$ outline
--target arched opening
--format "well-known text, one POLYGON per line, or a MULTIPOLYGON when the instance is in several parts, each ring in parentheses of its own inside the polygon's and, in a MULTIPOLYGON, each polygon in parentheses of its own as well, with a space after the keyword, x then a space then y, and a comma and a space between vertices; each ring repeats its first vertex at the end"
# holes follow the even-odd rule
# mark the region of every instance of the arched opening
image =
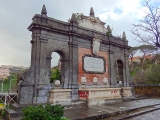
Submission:
POLYGON ((122 81, 124 85, 123 78, 123 62, 121 60, 117 60, 115 64, 116 68, 116 76, 117 82, 122 81))
POLYGON ((59 53, 57 52, 53 52, 51 56, 52 57, 51 61, 51 65, 50 78, 50 83, 53 83, 55 79, 56 80, 60 80, 61 82, 61 60, 60 62, 61 58, 61 57, 59 53))

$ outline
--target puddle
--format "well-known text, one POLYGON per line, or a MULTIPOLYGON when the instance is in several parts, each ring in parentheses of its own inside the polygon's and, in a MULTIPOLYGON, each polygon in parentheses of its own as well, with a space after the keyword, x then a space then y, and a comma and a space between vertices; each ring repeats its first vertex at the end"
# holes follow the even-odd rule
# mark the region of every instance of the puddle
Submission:
POLYGON ((125 109, 127 107, 120 107, 121 109, 125 109))

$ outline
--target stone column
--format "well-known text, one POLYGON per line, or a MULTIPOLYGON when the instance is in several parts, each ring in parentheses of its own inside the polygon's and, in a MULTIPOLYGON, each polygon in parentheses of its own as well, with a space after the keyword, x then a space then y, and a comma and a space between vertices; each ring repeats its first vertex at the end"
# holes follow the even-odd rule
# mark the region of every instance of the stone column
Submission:
POLYGON ((71 95, 72 100, 76 100, 79 99, 78 94, 78 88, 79 90, 78 81, 78 46, 76 40, 77 42, 77 39, 75 35, 76 31, 77 33, 77 28, 78 24, 76 18, 75 20, 76 15, 74 14, 72 14, 72 19, 71 17, 70 25, 69 30, 70 28, 69 35, 69 44, 68 42, 69 48, 69 54, 70 64, 69 69, 70 67, 69 72, 69 88, 73 89, 72 90, 71 95))
POLYGON ((64 58, 63 59, 59 61, 61 61, 61 69, 62 67, 61 72, 61 87, 67 89, 69 86, 68 87, 69 83, 69 75, 68 77, 69 73, 69 62, 70 64, 69 60, 68 60, 64 58))
POLYGON ((70 69, 69 80, 70 78, 69 84, 69 88, 73 89, 72 90, 71 94, 72 100, 77 100, 78 98, 78 88, 79 90, 78 81, 78 45, 72 42, 69 42, 70 52, 70 69))
POLYGON ((18 103, 21 104, 32 104, 33 102, 34 97, 37 95, 37 88, 36 90, 37 83, 37 79, 39 79, 39 77, 37 73, 39 73, 39 68, 38 70, 39 63, 38 65, 39 61, 39 57, 38 53, 39 49, 39 44, 40 46, 39 41, 40 31, 38 30, 33 30, 32 33, 32 38, 31 42, 32 46, 31 53, 31 65, 28 71, 27 71, 20 75, 21 76, 20 79, 21 81, 18 86, 18 103))
POLYGON ((114 51, 110 50, 109 53, 110 55, 109 68, 110 73, 108 74, 112 77, 109 77, 111 82, 111 87, 117 87, 116 77, 115 68, 115 64, 114 60, 115 62, 114 57, 114 51))
POLYGON ((44 37, 41 36, 40 39, 40 44, 39 59, 40 57, 39 66, 39 80, 37 80, 38 84, 37 82, 37 96, 34 101, 34 103, 47 103, 48 101, 49 94, 49 90, 53 88, 50 85, 50 70, 47 65, 46 62, 47 64, 47 44, 48 40, 44 37))

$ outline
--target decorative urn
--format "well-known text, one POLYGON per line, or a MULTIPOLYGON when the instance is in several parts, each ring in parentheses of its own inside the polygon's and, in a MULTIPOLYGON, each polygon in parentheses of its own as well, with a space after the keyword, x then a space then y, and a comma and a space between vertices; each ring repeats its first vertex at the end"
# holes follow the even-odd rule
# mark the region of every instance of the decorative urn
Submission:
POLYGON ((60 86, 60 80, 55 80, 55 86, 58 87, 60 86))

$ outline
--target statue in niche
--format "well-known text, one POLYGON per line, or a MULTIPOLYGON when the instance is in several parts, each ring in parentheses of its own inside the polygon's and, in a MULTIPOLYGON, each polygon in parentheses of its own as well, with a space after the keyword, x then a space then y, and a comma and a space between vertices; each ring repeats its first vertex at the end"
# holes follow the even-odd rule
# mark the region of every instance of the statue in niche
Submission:
POLYGON ((93 46, 92 51, 94 55, 98 55, 99 50, 100 46, 100 41, 101 43, 100 36, 100 35, 95 34, 93 39, 93 43, 92 48, 93 46))

